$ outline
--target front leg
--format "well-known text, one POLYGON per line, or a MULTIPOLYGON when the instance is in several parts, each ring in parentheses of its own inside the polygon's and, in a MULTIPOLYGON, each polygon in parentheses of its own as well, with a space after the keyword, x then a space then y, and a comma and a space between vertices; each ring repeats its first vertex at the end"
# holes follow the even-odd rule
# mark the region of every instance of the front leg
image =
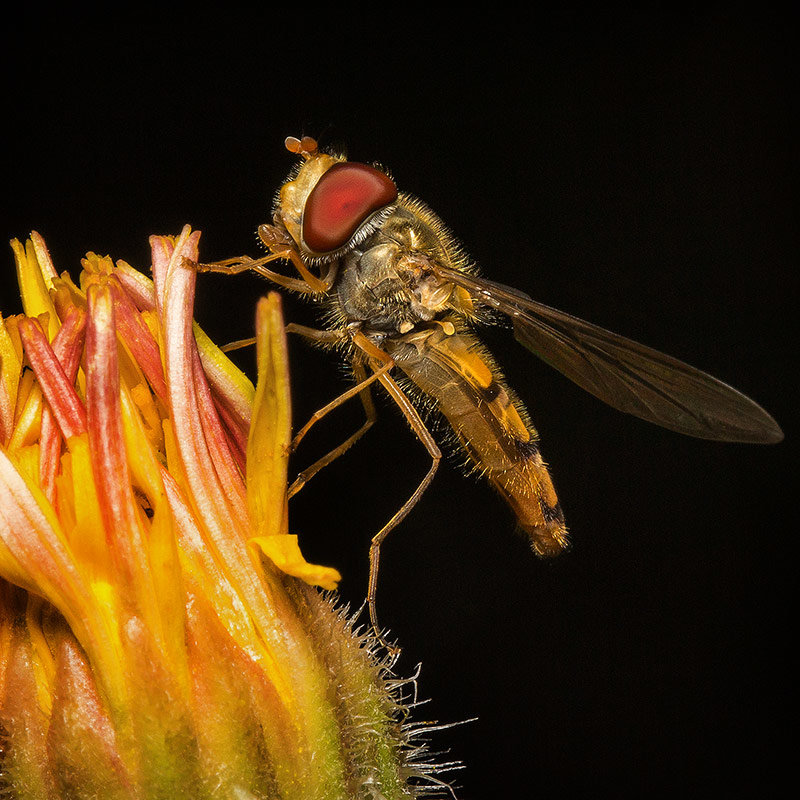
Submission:
POLYGON ((283 227, 275 225, 261 224, 258 229, 258 236, 266 247, 273 253, 278 254, 292 263, 312 293, 321 294, 327 294, 331 287, 335 278, 335 270, 329 264, 323 277, 318 277, 309 271, 301 257, 296 244, 283 227))
POLYGON ((315 291, 306 281, 283 275, 267 268, 265 264, 275 260, 287 258, 283 253, 272 253, 256 260, 248 256, 231 258, 211 263, 197 263, 192 266, 199 272, 215 272, 233 275, 250 270, 256 272, 281 287, 304 294, 314 294, 315 291))
POLYGON ((226 259, 211 263, 202 263, 193 265, 198 272, 219 272, 229 274, 237 274, 249 270, 254 271, 281 287, 307 295, 327 294, 334 282, 336 272, 333 267, 328 266, 323 276, 318 277, 312 273, 304 263, 296 245, 286 232, 277 226, 264 224, 259 226, 258 233, 260 239, 270 252, 257 260, 247 256, 226 259), (301 277, 300 279, 287 276, 268 268, 264 265, 276 260, 283 260, 291 262, 301 277))

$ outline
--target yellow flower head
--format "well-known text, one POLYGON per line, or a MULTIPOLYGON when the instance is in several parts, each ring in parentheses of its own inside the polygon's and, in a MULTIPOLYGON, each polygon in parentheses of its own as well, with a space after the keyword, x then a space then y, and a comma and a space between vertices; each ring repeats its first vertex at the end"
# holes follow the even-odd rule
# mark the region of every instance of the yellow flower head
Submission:
POLYGON ((199 234, 186 229, 176 238, 152 236, 152 279, 124 263, 88 254, 78 284, 55 270, 42 238, 34 233, 25 246, 12 242, 25 313, 0 320, 0 723, 3 742, 0 788, 22 798, 385 798, 419 796, 426 785, 440 785, 410 740, 420 731, 408 724, 396 697, 399 684, 376 659, 372 640, 353 631, 352 623, 312 586, 335 589, 338 572, 305 562, 287 518, 287 456, 291 433, 288 367, 279 297, 273 294, 259 301, 256 318, 258 377, 256 389, 191 320, 199 234))

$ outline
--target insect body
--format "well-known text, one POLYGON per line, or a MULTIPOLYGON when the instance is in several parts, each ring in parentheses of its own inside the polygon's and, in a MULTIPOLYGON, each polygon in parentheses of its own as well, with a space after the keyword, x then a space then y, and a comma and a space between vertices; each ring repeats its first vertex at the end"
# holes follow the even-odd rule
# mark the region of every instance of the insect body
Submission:
POLYGON ((708 439, 761 443, 778 442, 784 436, 775 421, 756 403, 720 381, 673 358, 537 302, 518 291, 483 279, 438 218, 419 201, 400 192, 384 170, 319 151, 314 139, 287 139, 287 147, 302 158, 277 195, 272 224, 260 226, 259 235, 270 254, 260 259, 239 258, 204 268, 229 271, 254 269, 280 285, 304 293, 325 306, 329 326, 322 332, 291 324, 288 328, 321 344, 340 349, 353 367, 357 385, 317 414, 295 439, 296 445, 312 423, 346 399, 360 393, 369 417, 363 428, 301 475, 298 486, 352 444, 373 420, 370 385, 379 381, 403 412, 432 457, 432 466, 416 491, 372 541, 369 600, 373 624, 379 546, 386 534, 403 519, 432 479, 442 454, 403 388, 411 387, 445 418, 473 466, 486 477, 509 504, 538 555, 555 555, 567 545, 567 531, 553 484, 539 450, 539 438, 525 410, 474 333, 474 324, 499 311, 509 317, 518 341, 582 387, 614 407, 679 432, 708 439), (301 277, 288 277, 265 266, 275 259, 289 260, 301 277))
MULTIPOLYGON (((473 465, 490 480, 515 510, 518 519, 537 552, 550 555, 566 547, 566 530, 553 485, 538 449, 538 437, 520 403, 516 400, 491 359, 465 323, 478 314, 469 291, 458 287, 443 271, 463 272, 469 266, 438 220, 418 202, 386 190, 383 174, 376 190, 390 204, 363 220, 358 243, 335 236, 323 244, 340 250, 333 259, 317 256, 324 269, 330 264, 336 272, 327 299, 334 326, 344 330, 356 330, 387 355, 399 371, 446 418, 473 465)), ((318 241, 315 201, 319 192, 341 177, 339 172, 326 172, 309 194, 302 215, 300 247, 308 247, 308 226, 318 241)), ((357 345, 347 353, 352 358, 362 358, 357 345)), ((335 190, 329 189, 329 201, 334 204, 335 190)), ((355 169, 372 170, 362 165, 349 165, 355 169)))

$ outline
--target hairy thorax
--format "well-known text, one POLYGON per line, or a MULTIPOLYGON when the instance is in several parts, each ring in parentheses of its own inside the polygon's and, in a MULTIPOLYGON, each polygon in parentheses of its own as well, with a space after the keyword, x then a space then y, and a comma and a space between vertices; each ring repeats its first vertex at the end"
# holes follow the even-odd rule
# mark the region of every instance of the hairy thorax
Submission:
POLYGON ((450 258, 429 226, 405 208, 397 206, 379 229, 357 247, 346 254, 341 260, 334 290, 336 309, 344 324, 364 323, 364 333, 377 339, 409 333, 421 324, 428 323, 452 307, 453 285, 437 276, 432 267, 437 264, 450 267, 450 258))

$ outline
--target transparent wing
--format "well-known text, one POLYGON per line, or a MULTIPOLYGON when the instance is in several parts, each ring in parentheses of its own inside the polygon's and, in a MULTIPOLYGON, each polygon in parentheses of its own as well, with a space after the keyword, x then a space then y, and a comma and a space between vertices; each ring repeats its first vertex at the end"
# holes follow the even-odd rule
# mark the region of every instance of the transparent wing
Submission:
POLYGON ((490 281, 451 270, 441 269, 439 274, 469 291, 477 302, 496 308, 511 318, 516 340, 578 385, 614 408, 683 434, 711 440, 754 443, 774 443, 783 440, 783 433, 773 418, 755 402, 729 385, 679 360, 573 316, 536 302, 522 292, 490 281))

